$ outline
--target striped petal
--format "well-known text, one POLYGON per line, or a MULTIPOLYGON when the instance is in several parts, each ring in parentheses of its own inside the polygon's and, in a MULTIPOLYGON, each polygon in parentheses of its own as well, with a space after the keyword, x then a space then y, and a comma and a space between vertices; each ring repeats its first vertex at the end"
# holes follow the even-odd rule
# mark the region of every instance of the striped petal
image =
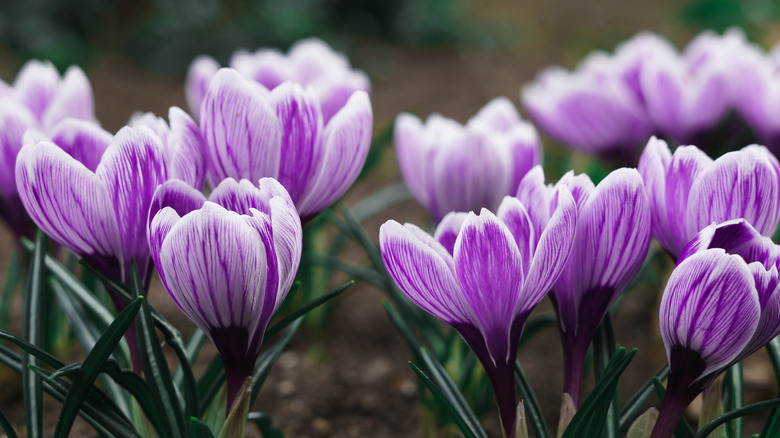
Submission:
POLYGON ((199 56, 193 61, 188 70, 187 76, 185 80, 185 93, 188 106, 195 119, 200 120, 199 116, 202 104, 210 84, 220 67, 218 63, 213 58, 206 56, 199 56))
POLYGON ((669 215, 667 211, 666 196, 666 174, 672 160, 672 155, 666 142, 653 136, 648 142, 639 160, 638 169, 643 179, 646 194, 651 212, 653 233, 663 247, 671 251, 680 246, 671 230, 669 215))
POLYGON ((318 143, 314 153, 313 164, 313 171, 299 201, 295 203, 302 218, 312 217, 329 206, 344 194, 354 182, 358 176, 367 156, 371 141, 373 122, 373 113, 368 95, 364 92, 355 92, 347 103, 329 122, 325 128, 322 138, 318 143))
POLYGON ((276 177, 279 171, 281 138, 282 132, 275 110, 270 103, 266 91, 256 83, 244 79, 233 69, 221 69, 213 79, 204 99, 200 116, 200 124, 206 147, 208 178, 211 185, 215 186, 222 180, 228 177, 249 179, 253 181, 266 176, 276 177))
POLYGON ((269 198, 264 195, 250 180, 244 179, 237 181, 231 178, 226 178, 212 192, 209 197, 209 201, 213 202, 228 210, 236 212, 240 214, 250 215, 250 209, 255 209, 267 214, 270 213, 268 202, 269 198))
POLYGON ((171 179, 166 181, 157 188, 150 206, 148 216, 148 223, 151 225, 157 213, 162 210, 168 207, 175 211, 178 216, 183 216, 192 211, 201 208, 206 199, 204 195, 199 191, 193 188, 187 183, 183 181, 175 179, 171 179))
POLYGON ((51 131, 51 141, 58 145, 72 157, 84 164, 90 171, 94 172, 98 166, 106 149, 113 139, 113 135, 100 127, 97 123, 79 119, 69 118, 63 120, 55 126, 51 131))
POLYGON ((455 277, 452 258, 441 244, 414 225, 408 224, 404 226, 392 220, 382 225, 380 229, 380 247, 382 258, 390 276, 411 301, 436 317, 450 324, 469 324, 473 321, 469 305, 466 301, 455 277))
MULTIPOLYGON (((690 207, 690 202, 695 202, 696 197, 691 197, 694 184, 701 173, 711 165, 712 160, 700 150, 694 146, 681 146, 674 152, 666 174, 666 208, 670 230, 672 237, 671 242, 673 247, 667 249, 677 257, 684 246, 696 233, 700 228, 692 227, 686 223, 684 214, 690 207)), ((708 221, 705 225, 709 225, 708 221)))
POLYGON ((684 260, 676 267, 668 281, 660 305, 660 327, 672 373, 678 367, 685 367, 673 361, 673 351, 678 347, 697 354, 701 361, 700 378, 718 372, 734 360, 746 346, 756 329, 760 315, 760 304, 753 277, 748 267, 739 256, 726 254, 723 250, 713 249, 698 253, 684 260))
POLYGON ((171 152, 171 157, 168 162, 170 173, 169 177, 181 179, 197 189, 202 189, 205 183, 206 173, 204 157, 204 142, 200 129, 193 119, 181 109, 174 106, 169 109, 168 117, 170 125, 170 133, 166 146, 171 152))
POLYGON ((497 217, 505 224, 513 236, 523 262, 523 271, 527 276, 529 272, 529 266, 533 257, 537 240, 535 235, 535 231, 529 215, 526 209, 518 199, 513 197, 508 196, 503 199, 496 213, 497 217))
POLYGON ((457 237, 468 214, 463 212, 449 212, 442 220, 437 227, 435 232, 434 237, 447 251, 451 256, 453 253, 455 244, 457 237))
POLYGON ((394 140, 397 162, 405 184, 418 202, 427 208, 429 203, 425 180, 425 169, 427 146, 425 142, 425 132, 422 122, 417 116, 407 113, 401 113, 396 117, 394 127, 394 140))
POLYGON ((57 92, 60 85, 60 76, 57 70, 51 62, 43 62, 36 60, 29 60, 22 68, 17 75, 13 83, 16 98, 28 108, 30 109, 37 120, 42 120, 45 113, 51 101, 57 92))
POLYGON ((14 172, 17 156, 23 145, 23 138, 25 131, 38 125, 33 114, 25 107, 10 100, 10 99, 0 101, 0 194, 7 197, 15 197, 17 192, 14 172))
POLYGON ((70 66, 66 72, 56 94, 53 97, 42 117, 42 121, 44 128, 48 131, 52 129, 57 123, 67 118, 72 118, 94 122, 95 120, 95 114, 93 90, 89 81, 83 70, 76 66, 70 66))
POLYGON ((552 213, 551 204, 552 195, 553 195, 552 189, 545 185, 545 178, 543 170, 541 166, 537 165, 526 174, 519 185, 516 196, 527 209, 535 230, 535 236, 540 237, 552 213))

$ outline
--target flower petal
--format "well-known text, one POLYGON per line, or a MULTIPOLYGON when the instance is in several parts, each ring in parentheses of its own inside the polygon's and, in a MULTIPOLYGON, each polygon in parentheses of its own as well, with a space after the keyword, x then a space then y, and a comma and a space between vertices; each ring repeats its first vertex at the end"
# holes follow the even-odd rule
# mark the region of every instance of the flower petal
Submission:
POLYGON ((168 207, 172 209, 179 216, 183 216, 192 211, 201 208, 206 200, 205 196, 199 191, 193 188, 187 183, 183 181, 175 179, 169 179, 157 188, 149 208, 148 219, 149 226, 154 220, 155 215, 160 211, 168 207))
POLYGON ((56 94, 53 97, 42 117, 42 124, 48 132, 59 122, 67 118, 72 118, 95 122, 95 114, 93 90, 87 77, 81 68, 74 66, 70 66, 66 72, 56 94))
POLYGON ((722 222, 730 219, 745 218, 761 234, 769 236, 774 232, 780 218, 780 186, 774 158, 767 149, 757 146, 748 146, 740 151, 727 153, 715 161, 714 165, 705 170, 691 188, 686 219, 689 235, 693 235, 701 229, 713 222, 722 222))
POLYGON ((549 220, 552 213, 551 202, 553 196, 553 192, 552 188, 545 185, 545 178, 542 166, 538 165, 531 169, 520 182, 516 196, 527 209, 534 227, 536 238, 540 237, 549 220))
POLYGON ((382 225, 380 229, 380 247, 382 258, 390 276, 411 301, 432 315, 450 324, 457 323, 472 323, 471 312, 455 277, 452 258, 438 242, 417 227, 411 224, 404 226, 392 220, 382 225))
POLYGON ((195 120, 199 120, 201 106, 212 79, 220 68, 219 64, 213 58, 206 56, 199 56, 193 61, 188 70, 187 76, 185 80, 185 93, 188 106, 195 120))
POLYGON ((313 162, 313 171, 297 205, 300 215, 305 218, 313 216, 329 206, 345 193, 357 178, 364 164, 371 142, 373 115, 370 100, 365 92, 360 91, 353 94, 345 106, 330 121, 325 128, 323 135, 315 150, 313 162))
POLYGON ((279 288, 276 298, 274 309, 278 309, 292 286, 299 266, 302 253, 302 228, 301 221, 294 204, 284 187, 277 181, 271 178, 264 178, 259 181, 259 189, 269 200, 270 215, 273 237, 274 251, 276 255, 279 272, 279 288))
POLYGON ((208 174, 210 185, 215 186, 223 179, 230 177, 239 179, 246 178, 255 181, 262 177, 269 176, 274 177, 278 175, 280 162, 281 129, 276 113, 270 103, 266 92, 260 85, 242 78, 234 69, 221 69, 214 78, 205 97, 200 116, 201 129, 206 146, 208 174))
POLYGON ((113 135, 102 128, 94 122, 72 118, 68 118, 55 125, 51 131, 51 141, 58 145, 71 156, 85 165, 90 171, 95 172, 106 149, 113 139, 113 135))
MULTIPOLYGON (((149 248, 146 239, 146 230, 149 210, 156 190, 166 179, 166 168, 159 137, 149 129, 143 126, 139 128, 124 127, 116 135, 111 145, 107 148, 95 173, 104 183, 109 195, 122 240, 122 252, 124 257, 121 267, 124 275, 129 274, 131 258, 135 258, 143 277, 149 257, 149 248)), ((130 278, 122 278, 124 282, 130 278)))
POLYGON ((524 278, 522 257, 510 231, 498 218, 486 209, 482 209, 479 216, 471 212, 464 223, 455 245, 454 252, 455 273, 466 300, 476 315, 493 361, 497 363, 508 360, 510 352, 510 329, 513 324, 515 315, 514 310, 521 305, 517 301, 526 299, 521 294, 524 278))
MULTIPOLYGON (((162 207, 159 211, 152 214, 150 212, 149 225, 147 232, 147 240, 149 245, 152 258, 159 274, 161 280, 166 290, 170 290, 166 278, 165 271, 161 268, 162 262, 160 257, 162 244, 170 231, 173 227, 181 218, 175 209, 170 207, 162 207)), ((186 187, 192 190, 187 184, 177 180, 172 180, 168 182, 178 182, 181 186, 186 187)), ((181 306, 175 297, 171 294, 174 301, 177 305, 181 306)), ((159 189, 156 196, 160 191, 159 189)))
POLYGON ((671 250, 679 245, 671 231, 666 202, 666 174, 672 160, 672 155, 666 142, 653 136, 648 142, 639 160, 638 169, 643 179, 646 195, 651 212, 653 233, 663 247, 671 250))
POLYGON ((670 242, 673 246, 667 249, 675 256, 679 255, 685 244, 702 228, 711 222, 708 222, 701 227, 696 227, 686 223, 684 214, 690 207, 690 203, 695 201, 696 197, 691 197, 693 186, 700 183, 696 182, 702 172, 711 166, 712 160, 700 150, 694 146, 681 146, 674 152, 666 174, 666 190, 665 194, 667 215, 671 234, 670 242))
POLYGON ((287 189, 293 202, 299 200, 308 180, 312 174, 315 164, 313 160, 319 137, 323 129, 323 122, 318 101, 310 92, 306 92, 299 86, 290 82, 285 82, 271 92, 271 101, 275 108, 285 135, 282 137, 281 156, 281 164, 278 181, 287 189))
POLYGON ((435 232, 434 237, 447 251, 451 256, 453 253, 455 244, 457 237, 468 214, 464 212, 449 212, 442 220, 437 227, 435 232))
POLYGON ((13 85, 17 99, 30 109, 37 120, 42 120, 45 112, 58 89, 60 85, 60 76, 57 70, 51 62, 43 62, 36 60, 29 60, 21 69, 14 80, 13 85))
POLYGON ((530 217, 526 209, 523 205, 517 198, 506 196, 498 207, 497 216, 507 227, 513 236, 522 259, 523 271, 526 276, 529 272, 529 267, 535 250, 537 240, 530 217))
MULTIPOLYGON (((684 260, 676 267, 668 281, 660 305, 660 328, 669 361, 672 357, 671 352, 677 345, 697 353, 705 364, 701 377, 718 371, 733 361, 748 343, 757 326, 760 315, 759 299, 750 270, 739 256, 725 254, 724 250, 714 249, 698 253, 684 260)), ((672 369, 680 364, 669 363, 672 369)))
POLYGON ((761 315, 754 333, 750 341, 740 354, 736 360, 740 360, 750 355, 763 347, 780 333, 780 277, 776 266, 772 266, 769 270, 760 263, 756 262, 748 264, 748 266, 753 276, 758 294, 761 311, 761 315))
POLYGON ((92 260, 102 257, 119 259, 122 252, 122 243, 109 192, 99 178, 53 143, 43 142, 26 145, 19 153, 15 174, 20 196, 27 211, 39 227, 56 241, 81 256, 92 260))
POLYGON ((770 238, 763 236, 744 219, 735 219, 718 224, 714 223, 700 231, 688 244, 679 258, 678 263, 693 254, 707 249, 716 248, 724 249, 727 253, 739 255, 748 263, 759 262, 768 269, 780 262, 780 247, 774 244, 770 238))
POLYGON ((232 178, 226 178, 211 193, 209 197, 209 201, 213 202, 230 211, 245 215, 251 215, 250 209, 256 209, 269 215, 270 211, 268 203, 269 198, 250 181, 248 179, 244 179, 237 181, 232 178))
POLYGON ((14 174, 15 165, 18 153, 24 144, 23 137, 26 131, 37 126, 37 122, 31 112, 25 107, 10 100, 10 99, 0 101, 0 194, 10 198, 16 196, 17 190, 14 174))
POLYGON ((204 185, 206 174, 204 156, 204 143, 202 135, 198 126, 193 119, 180 108, 174 106, 169 109, 168 117, 170 124, 170 132, 166 146, 173 154, 169 163, 170 177, 181 179, 197 189, 202 189, 204 185))
POLYGON ((425 130, 421 121, 417 116, 407 113, 401 113, 396 117, 394 127, 394 140, 397 162, 405 184, 418 202, 427 208, 429 203, 428 196, 428 191, 425 184, 425 166, 428 147, 425 140, 425 130))

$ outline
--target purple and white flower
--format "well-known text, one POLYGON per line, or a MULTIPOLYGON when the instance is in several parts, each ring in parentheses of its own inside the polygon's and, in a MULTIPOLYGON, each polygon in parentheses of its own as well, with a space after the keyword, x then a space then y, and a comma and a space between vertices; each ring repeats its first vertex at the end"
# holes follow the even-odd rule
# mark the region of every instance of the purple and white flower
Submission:
POLYGON ((578 404, 583 364, 588 346, 611 305, 638 272, 646 256, 651 237, 650 210, 646 201, 641 177, 635 169, 622 168, 612 172, 595 187, 585 174, 575 176, 571 171, 553 186, 545 186, 542 168, 537 166, 521 181, 517 197, 528 209, 535 229, 545 229, 556 204, 554 194, 562 187, 568 187, 576 202, 578 216, 570 260, 565 266, 550 295, 556 311, 563 345, 565 370, 564 391, 571 396, 574 403, 578 404))
POLYGON ((390 275, 399 287, 415 304, 453 327, 475 353, 485 368, 495 391, 505 436, 514 437, 515 407, 513 376, 518 341, 527 317, 556 281, 568 261, 576 225, 576 204, 568 188, 562 187, 552 195, 555 204, 545 228, 534 228, 528 209, 517 198, 505 197, 495 215, 484 208, 478 216, 474 213, 451 213, 443 219, 433 238, 413 224, 402 225, 394 221, 388 221, 380 228, 380 245, 382 257, 390 275))
MULTIPOLYGON (((252 53, 244 50, 234 52, 228 66, 235 69, 245 78, 256 82, 271 91, 284 82, 289 81, 311 90, 320 102, 323 121, 326 123, 344 107, 356 91, 370 92, 370 82, 366 74, 359 70, 352 69, 348 60, 345 56, 332 50, 324 41, 314 38, 298 41, 291 47, 286 55, 274 49, 260 49, 252 53)), ((213 58, 202 56, 192 62, 186 80, 186 95, 191 112, 198 118, 205 95, 211 81, 219 69, 219 65, 213 58)))
POLYGON ((11 86, 0 80, 0 216, 17 236, 31 237, 34 225, 25 211, 16 188, 14 173, 18 153, 23 145, 23 135, 27 129, 36 129, 53 134, 56 124, 68 118, 95 121, 92 88, 83 71, 75 66, 70 67, 62 78, 51 63, 32 60, 24 65, 11 86))
POLYGON ((371 141, 373 117, 369 96, 363 90, 352 93, 346 103, 329 121, 325 121, 317 95, 311 90, 290 82, 282 83, 270 92, 253 81, 244 78, 234 69, 222 69, 215 75, 205 96, 200 117, 200 126, 205 144, 207 177, 213 187, 226 178, 258 180, 263 177, 275 177, 288 191, 302 218, 307 220, 326 208, 344 194, 356 179, 365 161, 371 141))
POLYGON ((482 207, 495 211, 504 196, 513 194, 523 176, 534 166, 541 163, 542 150, 538 135, 534 127, 522 119, 513 104, 507 98, 496 98, 487 104, 464 126, 452 120, 433 113, 424 123, 414 115, 403 113, 396 118, 394 139, 399 166, 407 186, 415 197, 429 212, 435 221, 439 222, 447 213, 455 211, 479 211, 482 207))
POLYGON ((201 193, 180 180, 171 180, 162 185, 155 195, 154 206, 150 211, 148 240, 152 255, 164 286, 173 300, 188 317, 209 336, 219 352, 226 370, 228 386, 228 408, 232 405, 244 380, 252 374, 268 324, 288 293, 296 274, 302 252, 302 236, 301 221, 287 192, 278 182, 270 178, 259 180, 259 187, 246 180, 227 179, 214 189, 207 200, 201 193))
POLYGON ((654 234, 662 246, 674 257, 678 257, 686 243, 702 229, 710 224, 743 217, 765 236, 771 236, 780 220, 780 165, 775 157, 765 147, 754 145, 748 146, 739 151, 729 152, 714 161, 695 146, 682 146, 677 148, 673 155, 663 140, 652 138, 648 143, 639 161, 639 171, 643 177, 653 217, 652 225, 654 234))
POLYGON ((687 405, 704 389, 711 384, 721 371, 758 350, 780 333, 780 277, 778 273, 780 247, 762 235, 743 218, 708 226, 698 233, 684 250, 676 267, 668 281, 660 306, 660 327, 670 369, 665 400, 652 436, 656 438, 664 438, 670 435, 687 405))

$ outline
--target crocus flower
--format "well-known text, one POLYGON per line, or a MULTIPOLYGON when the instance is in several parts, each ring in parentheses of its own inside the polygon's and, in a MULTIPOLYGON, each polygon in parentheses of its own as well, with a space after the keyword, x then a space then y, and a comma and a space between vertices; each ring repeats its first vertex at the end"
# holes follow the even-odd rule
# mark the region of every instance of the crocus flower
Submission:
POLYGON ((775 108, 780 100, 780 47, 776 48, 769 54, 755 46, 749 46, 738 54, 735 69, 740 80, 734 82, 736 89, 734 93, 736 107, 743 118, 757 135, 762 143, 769 147, 776 155, 780 150, 780 118, 776 116, 775 108))
POLYGON ((334 202, 347 191, 357 177, 367 156, 371 138, 373 117, 369 96, 363 91, 354 92, 344 106, 326 123, 323 119, 319 99, 313 91, 290 82, 285 82, 269 92, 251 80, 245 79, 234 69, 222 69, 215 76, 203 101, 200 125, 205 144, 208 181, 214 186, 227 177, 256 180, 262 177, 274 177, 287 189, 303 220, 311 218, 334 202))
MULTIPOLYGON (((359 70, 352 69, 346 57, 334 51, 323 41, 315 38, 310 38, 298 42, 291 47, 286 55, 274 49, 260 49, 253 53, 243 50, 234 53, 228 66, 235 69, 245 78, 255 81, 267 89, 272 90, 287 80, 311 89, 320 102, 323 120, 326 124, 347 103, 351 95, 357 91, 370 92, 370 82, 366 74, 359 70)), ((186 91, 188 103, 191 111, 197 118, 201 110, 201 105, 210 82, 219 70, 219 64, 213 59, 206 56, 200 56, 190 66, 186 81, 186 91)))
POLYGON ((739 151, 730 152, 713 161, 703 152, 694 146, 680 146, 672 154, 664 140, 651 138, 639 160, 639 171, 643 177, 653 217, 652 225, 654 234, 662 246, 674 257, 678 257, 684 246, 700 230, 713 222, 719 222, 743 217, 762 234, 768 236, 772 235, 780 219, 780 165, 775 157, 764 147, 755 145, 748 146, 739 151))
POLYGON ((406 113, 398 114, 395 125, 395 145, 400 170, 407 185, 415 197, 430 213, 437 223, 448 213, 454 211, 478 211, 483 207, 492 210, 496 209, 504 196, 514 194, 521 179, 534 165, 540 164, 542 153, 537 131, 530 123, 523 121, 512 103, 507 98, 496 98, 479 111, 465 126, 436 114, 430 116, 424 125, 417 116, 406 113))
POLYGON ((660 307, 660 329, 665 346, 670 370, 665 399, 652 436, 656 438, 669 437, 686 407, 700 392, 711 384, 722 370, 740 361, 762 347, 780 333, 780 280, 777 267, 780 256, 780 248, 768 238, 763 236, 743 218, 709 226, 698 233, 685 249, 665 288, 660 307))
POLYGON ((252 374, 268 323, 285 298, 293 282, 300 261, 302 246, 302 232, 300 219, 288 194, 278 182, 270 178, 263 178, 257 187, 247 180, 226 179, 214 189, 207 202, 201 193, 179 180, 170 180, 158 189, 150 216, 148 242, 163 285, 173 300, 186 315, 209 336, 219 352, 226 370, 228 390, 228 408, 230 408, 244 380, 252 374))
POLYGON ((91 86, 83 71, 75 66, 70 67, 62 78, 51 63, 32 60, 24 65, 11 86, 0 80, 0 216, 17 236, 31 237, 34 224, 25 211, 18 194, 14 177, 14 171, 18 152, 23 147, 23 135, 27 129, 31 128, 51 133, 58 123, 68 117, 94 121, 94 106, 91 86))
POLYGON ((452 213, 444 218, 433 237, 411 224, 402 225, 394 221, 388 221, 380 229, 380 247, 383 260, 391 277, 410 300, 434 316, 451 325, 471 348, 484 366, 491 381, 497 398, 502 425, 507 437, 513 437, 515 417, 514 366, 519 338, 528 315, 545 295, 561 273, 569 257, 576 224, 576 205, 568 189, 563 187, 553 195, 555 207, 544 229, 533 228, 529 211, 517 198, 506 197, 499 207, 496 215, 485 209, 479 214, 452 213))
POLYGON ((545 227, 555 204, 553 193, 561 187, 568 187, 576 200, 578 217, 571 258, 564 268, 550 295, 556 310, 563 347, 565 372, 564 390, 578 405, 582 370, 588 346, 611 305, 638 272, 645 258, 651 238, 650 211, 646 201, 641 177, 635 169, 619 169, 611 173, 595 187, 586 174, 576 176, 570 171, 554 186, 545 186, 541 167, 535 167, 521 182, 517 196, 533 215, 532 222, 537 229, 545 227))

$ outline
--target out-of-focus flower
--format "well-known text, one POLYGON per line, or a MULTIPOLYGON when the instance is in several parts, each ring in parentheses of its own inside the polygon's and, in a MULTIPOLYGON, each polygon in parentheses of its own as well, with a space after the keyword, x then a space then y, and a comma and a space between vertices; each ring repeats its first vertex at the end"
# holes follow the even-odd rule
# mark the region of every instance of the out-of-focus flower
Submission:
MULTIPOLYGON (((255 81, 267 89, 272 90, 286 81, 294 82, 305 88, 310 89, 320 102, 323 120, 326 124, 348 101, 351 95, 357 91, 370 92, 370 82, 366 74, 361 71, 352 69, 348 60, 345 56, 332 50, 325 42, 315 38, 300 41, 291 47, 286 55, 274 49, 259 49, 253 53, 243 50, 234 53, 228 66, 235 69, 244 77, 255 81)), ((219 69, 219 64, 210 57, 200 56, 190 66, 186 81, 186 94, 190 110, 198 119, 204 97, 211 81, 219 69)))
POLYGON ((51 134, 58 123, 68 118, 82 119, 94 122, 94 106, 92 88, 83 71, 75 66, 70 67, 62 78, 51 63, 33 60, 25 63, 11 86, 0 80, 0 216, 17 236, 31 237, 33 224, 24 209, 17 192, 14 176, 17 155, 23 144, 23 136, 26 130, 31 128, 51 134))
POLYGON ((268 323, 285 298, 294 280, 300 260, 302 247, 302 232, 300 219, 288 194, 278 182, 270 178, 263 178, 257 187, 247 180, 226 179, 211 193, 208 201, 196 190, 178 180, 170 180, 160 187, 155 196, 154 206, 150 213, 148 240, 152 255, 164 286, 173 300, 186 315, 209 336, 219 352, 226 370, 228 389, 228 408, 230 408, 244 380, 252 374, 268 323))
POLYGON ((756 46, 750 46, 739 54, 736 60, 736 74, 740 79, 734 83, 736 88, 734 93, 736 106, 740 114, 764 144, 776 154, 780 151, 780 118, 777 114, 776 108, 780 100, 780 46, 776 47, 769 55, 756 46))
POLYGON ((168 117, 171 126, 162 118, 156 116, 152 113, 145 113, 133 115, 128 126, 147 126, 159 136, 162 142, 165 160, 168 165, 168 179, 177 179, 185 181, 194 188, 201 190, 205 183, 206 174, 203 156, 203 139, 199 127, 189 115, 176 106, 170 107, 168 117))
POLYGON ((371 140, 373 117, 369 96, 363 91, 354 91, 344 106, 326 123, 323 119, 319 99, 313 91, 290 82, 283 83, 269 92, 251 80, 245 79, 233 69, 222 69, 215 76, 204 99, 200 121, 201 131, 205 142, 207 177, 213 187, 226 178, 257 180, 262 177, 274 177, 285 187, 303 219, 307 220, 326 208, 346 192, 358 176, 367 155, 371 140))
POLYGON ((747 219, 762 235, 771 236, 780 220, 780 165, 775 157, 765 147, 754 145, 748 146, 739 151, 730 152, 713 161, 703 152, 694 146, 680 146, 672 155, 665 141, 653 138, 648 143, 639 161, 639 171, 643 177, 653 219, 652 223, 653 233, 664 248, 674 257, 679 256, 685 244, 703 228, 712 223, 741 218, 747 219))
POLYGON ((544 229, 536 229, 525 206, 516 198, 506 197, 495 215, 484 208, 478 216, 474 213, 452 213, 444 218, 433 237, 411 224, 401 225, 394 221, 388 221, 380 228, 380 245, 382 257, 390 275, 402 291, 417 305, 453 327, 475 353, 487 371, 497 398, 501 420, 507 437, 514 436, 515 413, 513 375, 518 341, 528 315, 557 280, 569 257, 576 225, 576 204, 567 188, 563 187, 554 194, 555 207, 544 229))
POLYGON ((521 179, 531 168, 541 162, 542 151, 537 132, 531 124, 522 120, 514 105, 507 98, 496 98, 483 107, 465 126, 436 114, 431 115, 424 125, 414 114, 402 113, 396 118, 394 138, 399 167, 407 185, 417 200, 428 210, 435 221, 439 222, 447 213, 455 211, 478 211, 482 208, 495 210, 504 196, 514 194, 521 179))
POLYGON ((532 221, 536 229, 543 229, 556 204, 554 194, 560 187, 567 187, 576 199, 578 217, 571 258, 563 270, 550 295, 558 315, 559 329, 563 344, 565 372, 564 392, 570 395, 574 404, 578 403, 583 364, 588 347, 610 306, 638 272, 645 258, 651 238, 651 218, 644 191, 641 177, 636 170, 623 168, 612 172, 595 187, 587 175, 575 175, 570 171, 554 186, 545 186, 541 167, 536 167, 521 181, 517 197, 533 214, 532 221))
POLYGON ((768 238, 763 236, 746 221, 739 219, 711 225, 703 229, 686 247, 668 282, 661 301, 659 321, 670 369, 665 400, 652 436, 656 438, 666 438, 670 435, 687 405, 704 389, 711 384, 721 371, 758 350, 780 333, 780 280, 777 267, 780 256, 780 248, 768 238))

